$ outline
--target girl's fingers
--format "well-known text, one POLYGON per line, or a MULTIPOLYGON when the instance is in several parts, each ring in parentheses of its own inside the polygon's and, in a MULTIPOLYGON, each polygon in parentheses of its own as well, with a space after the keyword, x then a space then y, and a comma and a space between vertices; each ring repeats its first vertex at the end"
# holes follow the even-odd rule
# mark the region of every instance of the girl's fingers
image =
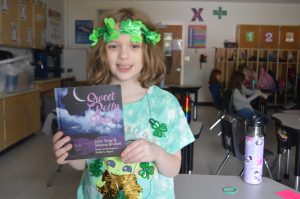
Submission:
POLYGON ((70 144, 66 145, 66 146, 59 149, 55 151, 56 158, 57 157, 59 157, 63 155, 69 151, 71 148, 72 150, 73 145, 72 147, 72 144, 70 144))
POLYGON ((69 162, 64 160, 67 158, 68 154, 69 153, 66 153, 64 154, 60 157, 57 159, 57 163, 60 164, 65 164, 69 162))
POLYGON ((63 147, 64 145, 70 141, 70 137, 68 136, 66 137, 65 137, 57 141, 56 140, 56 144, 55 142, 53 149, 54 147, 54 151, 56 151, 63 147))
POLYGON ((61 140, 62 135, 63 137, 63 132, 61 131, 59 131, 55 133, 55 136, 54 134, 52 141, 54 145, 60 138, 61 140))

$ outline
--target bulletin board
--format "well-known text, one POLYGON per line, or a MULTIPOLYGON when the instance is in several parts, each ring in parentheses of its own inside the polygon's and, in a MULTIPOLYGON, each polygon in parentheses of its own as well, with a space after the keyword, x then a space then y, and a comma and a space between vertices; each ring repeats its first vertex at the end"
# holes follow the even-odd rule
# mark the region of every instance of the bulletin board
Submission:
POLYGON ((188 48, 205 48, 206 46, 206 34, 207 26, 205 25, 189 25, 188 28, 188 48))

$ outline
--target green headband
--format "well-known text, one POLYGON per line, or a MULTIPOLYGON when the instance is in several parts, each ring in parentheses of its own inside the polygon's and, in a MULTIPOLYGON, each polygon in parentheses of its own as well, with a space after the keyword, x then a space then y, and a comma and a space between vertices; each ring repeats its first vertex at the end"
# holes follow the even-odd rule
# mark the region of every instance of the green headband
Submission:
POLYGON ((142 35, 143 34, 145 38, 145 42, 148 44, 153 43, 151 44, 156 45, 160 40, 160 34, 154 31, 150 31, 140 20, 132 21, 129 18, 125 21, 121 21, 121 27, 119 30, 113 28, 115 27, 115 22, 113 18, 105 18, 104 21, 104 26, 102 27, 95 28, 92 33, 91 35, 90 33, 89 39, 94 42, 91 44, 91 48, 92 47, 96 46, 100 37, 103 37, 104 42, 110 42, 119 38, 120 34, 126 34, 130 35, 130 39, 132 43, 133 42, 142 43, 143 40, 142 35))

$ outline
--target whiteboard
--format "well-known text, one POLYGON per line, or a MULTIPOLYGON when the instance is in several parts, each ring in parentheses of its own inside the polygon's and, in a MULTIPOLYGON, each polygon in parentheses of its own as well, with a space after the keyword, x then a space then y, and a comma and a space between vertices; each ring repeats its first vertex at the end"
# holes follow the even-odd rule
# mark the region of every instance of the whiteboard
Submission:
POLYGON ((63 49, 62 58, 62 69, 63 67, 66 72, 68 70, 66 69, 72 68, 73 70, 73 76, 75 77, 76 81, 83 81, 87 80, 87 55, 88 51, 89 50, 81 48, 83 49, 63 49))

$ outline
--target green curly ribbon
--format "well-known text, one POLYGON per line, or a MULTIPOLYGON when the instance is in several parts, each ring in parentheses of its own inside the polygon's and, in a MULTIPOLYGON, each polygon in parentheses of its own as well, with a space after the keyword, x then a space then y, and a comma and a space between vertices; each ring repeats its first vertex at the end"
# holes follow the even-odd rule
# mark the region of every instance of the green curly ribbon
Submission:
POLYGON ((92 176, 98 177, 103 174, 103 170, 102 172, 101 168, 103 165, 103 163, 98 159, 94 160, 90 165, 89 168, 89 172, 90 172, 92 176))
POLYGON ((149 165, 149 162, 142 162, 141 164, 140 162, 140 167, 143 169, 138 172, 138 173, 141 177, 149 179, 150 175, 153 175, 154 173, 155 167, 153 165, 149 165))
POLYGON ((91 35, 90 33, 89 39, 93 42, 90 47, 92 47, 96 46, 99 40, 99 37, 103 37, 104 42, 110 42, 114 40, 119 38, 120 33, 122 34, 126 34, 130 35, 130 39, 132 43, 133 42, 142 43, 143 40, 142 35, 143 34, 145 38, 145 42, 148 44, 153 43, 151 44, 156 45, 160 40, 160 34, 154 31, 150 31, 140 20, 132 21, 129 19, 122 21, 121 22, 120 26, 121 26, 120 30, 113 29, 115 28, 115 22, 113 18, 105 18, 104 21, 104 27, 96 28, 93 31, 91 35))

